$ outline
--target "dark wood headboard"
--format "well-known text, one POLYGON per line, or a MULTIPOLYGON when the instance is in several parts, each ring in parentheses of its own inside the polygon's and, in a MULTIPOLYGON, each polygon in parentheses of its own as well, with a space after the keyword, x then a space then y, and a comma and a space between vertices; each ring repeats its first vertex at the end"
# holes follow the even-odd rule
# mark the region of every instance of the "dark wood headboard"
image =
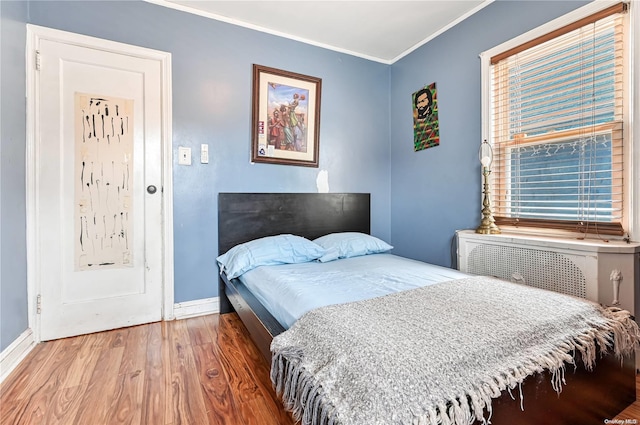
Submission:
POLYGON ((235 245, 262 237, 280 234, 293 234, 312 239, 331 233, 348 231, 370 233, 370 194, 362 193, 218 193, 218 251, 220 256, 235 245))
MULTIPOLYGON (((281 234, 292 234, 312 239, 331 233, 352 231, 370 234, 370 194, 365 193, 218 193, 218 255, 225 253, 235 245, 259 238, 281 234)), ((219 278, 220 313, 225 313, 234 311, 225 293, 225 283, 219 278)))

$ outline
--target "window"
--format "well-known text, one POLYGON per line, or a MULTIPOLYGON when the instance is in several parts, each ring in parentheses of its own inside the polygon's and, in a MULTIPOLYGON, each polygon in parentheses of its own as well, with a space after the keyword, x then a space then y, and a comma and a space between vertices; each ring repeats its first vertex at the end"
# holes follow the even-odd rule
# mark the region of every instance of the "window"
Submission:
POLYGON ((485 95, 490 97, 485 130, 494 151, 494 161, 492 169, 492 205, 496 223, 500 226, 506 225, 560 229, 591 233, 622 235, 625 231, 625 157, 624 125, 627 70, 625 25, 627 5, 620 3, 505 50, 485 52, 482 59, 489 62, 485 95))

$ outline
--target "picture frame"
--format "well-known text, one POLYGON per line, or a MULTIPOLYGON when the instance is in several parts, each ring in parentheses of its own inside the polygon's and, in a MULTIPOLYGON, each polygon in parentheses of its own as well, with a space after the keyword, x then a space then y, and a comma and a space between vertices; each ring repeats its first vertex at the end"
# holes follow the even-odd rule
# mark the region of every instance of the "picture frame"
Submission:
POLYGON ((318 167, 319 157, 319 137, 321 92, 322 80, 319 78, 254 64, 253 68, 252 133, 251 162, 313 167, 318 167))
POLYGON ((424 86, 416 92, 412 94, 413 112, 414 150, 416 152, 440 145, 439 123, 438 112, 437 90, 435 81, 433 83, 424 86))

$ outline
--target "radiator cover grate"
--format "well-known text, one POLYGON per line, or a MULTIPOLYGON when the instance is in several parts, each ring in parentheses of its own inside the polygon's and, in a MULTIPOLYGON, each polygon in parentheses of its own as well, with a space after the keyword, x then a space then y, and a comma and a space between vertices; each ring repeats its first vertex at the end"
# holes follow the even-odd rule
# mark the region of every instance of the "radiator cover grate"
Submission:
POLYGON ((524 283, 530 286, 554 291, 578 297, 586 298, 586 279, 581 269, 569 258, 556 252, 500 245, 483 244, 473 247, 467 258, 467 269, 469 273, 480 275, 486 275, 516 282, 524 283))

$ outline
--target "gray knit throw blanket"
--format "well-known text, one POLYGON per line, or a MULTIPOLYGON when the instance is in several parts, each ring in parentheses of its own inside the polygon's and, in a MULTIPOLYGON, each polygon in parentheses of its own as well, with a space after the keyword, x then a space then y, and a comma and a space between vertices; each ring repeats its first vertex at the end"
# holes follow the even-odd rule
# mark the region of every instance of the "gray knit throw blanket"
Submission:
POLYGON ((472 277, 358 302, 325 307, 308 312, 288 330, 273 339, 271 379, 286 408, 303 424, 382 425, 400 424, 467 425, 478 419, 486 421, 491 413, 491 399, 500 396, 501 391, 515 388, 529 375, 546 370, 552 372, 552 383, 557 392, 561 391, 565 365, 574 363, 574 355, 580 355, 588 369, 594 366, 598 346, 604 353, 613 350, 621 357, 634 349, 640 339, 640 329, 625 310, 606 309, 585 300, 490 278, 472 277))

